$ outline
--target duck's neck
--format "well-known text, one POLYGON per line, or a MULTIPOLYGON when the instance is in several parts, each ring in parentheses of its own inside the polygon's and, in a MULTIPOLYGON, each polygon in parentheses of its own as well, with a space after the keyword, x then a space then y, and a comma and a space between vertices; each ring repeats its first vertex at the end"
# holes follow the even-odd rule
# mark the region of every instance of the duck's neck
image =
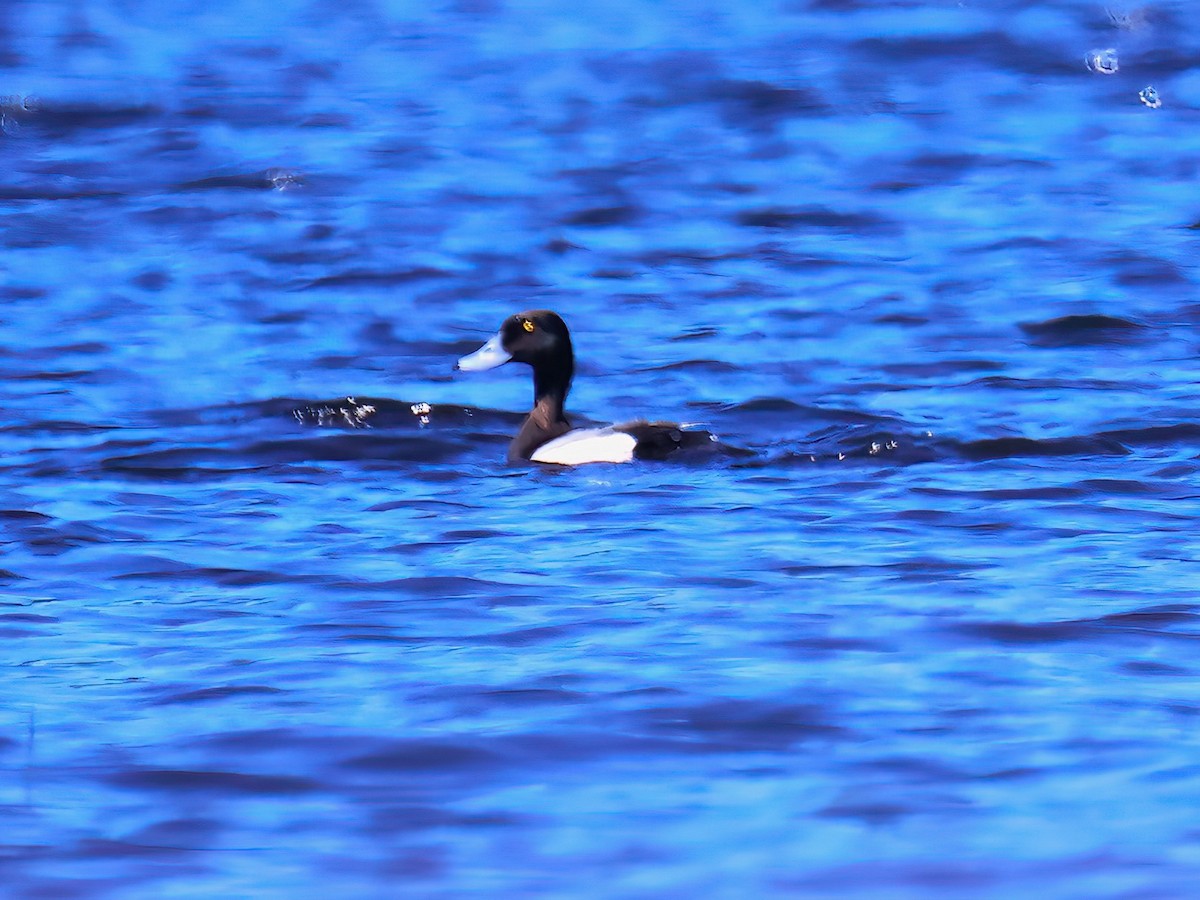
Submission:
POLYGON ((566 368, 556 367, 551 373, 539 368, 534 368, 534 402, 533 407, 509 447, 508 456, 510 462, 530 459, 534 452, 545 443, 568 432, 571 426, 565 415, 564 406, 569 387, 573 366, 568 358, 566 368))
POLYGON ((564 411, 565 400, 570 387, 571 369, 567 368, 565 380, 560 369, 551 373, 537 367, 534 371, 534 402, 531 416, 540 411, 548 422, 566 421, 564 411))

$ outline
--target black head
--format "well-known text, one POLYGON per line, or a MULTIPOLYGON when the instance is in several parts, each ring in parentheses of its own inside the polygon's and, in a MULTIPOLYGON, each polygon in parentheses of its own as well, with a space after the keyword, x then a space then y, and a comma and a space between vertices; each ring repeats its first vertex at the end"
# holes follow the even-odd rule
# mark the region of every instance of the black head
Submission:
POLYGON ((459 360, 457 368, 464 371, 479 371, 493 368, 511 361, 527 363, 534 369, 535 400, 548 395, 556 395, 560 401, 565 397, 573 376, 574 363, 572 342, 566 325, 556 313, 546 310, 533 310, 510 316, 502 324, 498 333, 477 351, 459 360))
POLYGON ((573 352, 570 336, 565 324, 556 313, 546 310, 533 310, 513 315, 506 319, 500 329, 501 345, 512 361, 523 362, 535 366, 546 363, 560 364, 564 356, 573 361, 573 352))

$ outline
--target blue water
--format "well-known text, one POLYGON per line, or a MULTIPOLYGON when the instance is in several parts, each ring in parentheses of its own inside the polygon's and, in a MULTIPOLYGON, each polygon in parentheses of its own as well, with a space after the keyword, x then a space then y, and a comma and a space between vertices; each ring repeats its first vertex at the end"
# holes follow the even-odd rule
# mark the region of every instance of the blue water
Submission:
POLYGON ((11 898, 172 897, 1189 897, 1200 879, 1200 665, 1200 416, 1197 403, 1200 35, 1184 0, 1108 10, 1094 2, 616 2, 588 5, 545 2, 56 2, 12 0, 0 8, 0 404, 0 893, 11 898), (557 309, 572 327, 580 366, 569 406, 578 425, 646 417, 704 424, 732 450, 707 462, 537 469, 505 467, 505 447, 530 399, 529 375, 513 366, 478 376, 451 371, 509 315, 532 306, 557 309), (1086 59, 1110 48, 1120 62, 1110 75, 1086 59))

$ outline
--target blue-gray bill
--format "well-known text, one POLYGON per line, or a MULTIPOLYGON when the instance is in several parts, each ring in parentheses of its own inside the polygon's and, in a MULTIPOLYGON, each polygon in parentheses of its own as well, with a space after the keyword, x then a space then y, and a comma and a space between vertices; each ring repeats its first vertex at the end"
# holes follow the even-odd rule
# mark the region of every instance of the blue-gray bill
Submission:
POLYGON ((485 371, 499 366, 511 360, 511 355, 503 349, 501 335, 497 334, 488 341, 477 351, 461 358, 455 367, 461 371, 485 371))

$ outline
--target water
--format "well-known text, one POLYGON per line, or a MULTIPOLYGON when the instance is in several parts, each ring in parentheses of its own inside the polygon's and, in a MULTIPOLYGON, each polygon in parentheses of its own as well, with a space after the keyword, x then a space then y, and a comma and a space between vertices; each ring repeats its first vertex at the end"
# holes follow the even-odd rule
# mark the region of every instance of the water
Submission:
POLYGON ((113 3, 11 2, 4 7, 0 297, 0 627, 4 634, 0 688, 0 882, 10 897, 445 896, 1183 897, 1200 877, 1198 693, 1196 283, 1199 46, 1186 2, 1107 10, 1090 2, 657 4, 451 3, 113 3), (503 466, 505 446, 529 401, 528 375, 512 368, 470 377, 451 370, 513 311, 553 307, 572 325, 580 367, 569 406, 578 425, 649 416, 704 424, 741 452, 702 463, 524 470, 503 466), (1115 71, 1089 69, 1092 53, 1112 49, 1115 71))

